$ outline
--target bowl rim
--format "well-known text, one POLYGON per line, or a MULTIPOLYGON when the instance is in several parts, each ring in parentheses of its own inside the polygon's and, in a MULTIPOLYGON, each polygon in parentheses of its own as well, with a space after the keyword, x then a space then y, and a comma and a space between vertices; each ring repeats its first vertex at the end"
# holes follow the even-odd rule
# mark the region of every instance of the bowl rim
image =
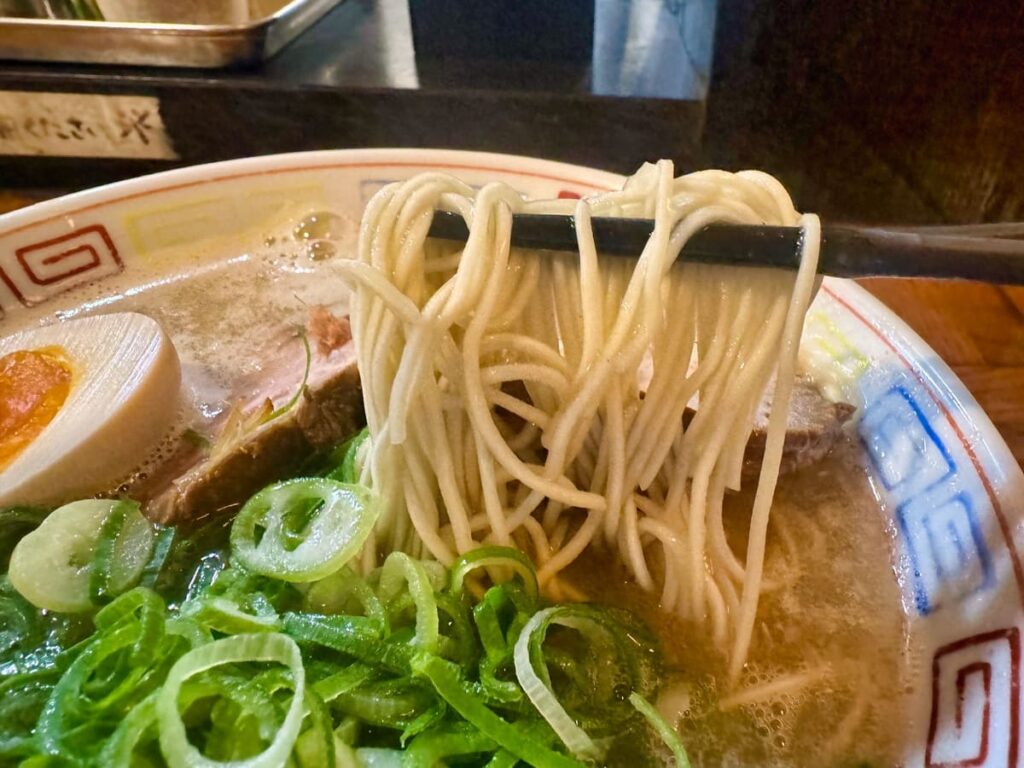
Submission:
POLYGON ((0 237, 64 216, 86 213, 96 207, 124 202, 156 192, 167 192, 207 184, 312 170, 361 167, 389 167, 482 171, 493 170, 501 173, 576 184, 597 189, 609 189, 621 184, 625 176, 616 173, 558 161, 519 155, 465 150, 405 148, 361 148, 306 151, 254 156, 181 167, 121 180, 69 193, 0 215, 0 237))

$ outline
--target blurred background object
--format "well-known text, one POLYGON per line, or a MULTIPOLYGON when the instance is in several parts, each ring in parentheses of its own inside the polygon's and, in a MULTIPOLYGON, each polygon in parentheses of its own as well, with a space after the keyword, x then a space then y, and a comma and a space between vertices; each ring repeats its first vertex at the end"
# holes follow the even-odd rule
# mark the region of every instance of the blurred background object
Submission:
POLYGON ((0 0, 0 17, 102 21, 184 24, 243 24, 251 19, 271 16, 288 0, 175 0, 171 2, 164 0, 0 0))
POLYGON ((706 96, 711 63, 717 2, 713 0, 596 0, 592 62, 593 91, 598 94, 629 94, 656 98, 702 99, 706 96))
POLYGON ((6 16, 24 18, 57 19, 64 19, 98 21, 103 20, 103 14, 95 0, 0 0, 0 17, 6 16))
POLYGON ((144 22, 186 24, 241 24, 250 20, 249 0, 174 0, 170 2, 166 0, 95 0, 105 20, 121 22, 144 22))
POLYGON ((342 0, 176 0, 172 3, 161 0, 0 0, 19 5, 7 16, 0 12, 0 59, 78 64, 128 65, 162 67, 216 68, 254 66, 272 57, 342 0))

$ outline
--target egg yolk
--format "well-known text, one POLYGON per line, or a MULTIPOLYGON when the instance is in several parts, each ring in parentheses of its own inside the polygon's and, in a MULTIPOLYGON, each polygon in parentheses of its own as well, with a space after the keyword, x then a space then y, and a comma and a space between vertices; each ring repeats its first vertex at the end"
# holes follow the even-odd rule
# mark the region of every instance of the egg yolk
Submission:
POLYGON ((71 387, 72 371, 63 350, 58 347, 48 347, 35 350, 16 351, 0 357, 0 471, 7 467, 42 431, 54 418, 66 400, 71 387))

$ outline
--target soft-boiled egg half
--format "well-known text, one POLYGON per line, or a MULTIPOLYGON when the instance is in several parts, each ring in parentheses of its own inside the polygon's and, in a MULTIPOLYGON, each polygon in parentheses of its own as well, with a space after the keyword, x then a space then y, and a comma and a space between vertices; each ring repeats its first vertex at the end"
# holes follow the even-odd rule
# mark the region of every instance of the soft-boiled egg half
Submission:
POLYGON ((0 505, 54 504, 110 490, 163 438, 175 420, 181 379, 179 361, 172 342, 155 320, 137 313, 118 313, 83 318, 19 332, 0 340, 0 505))

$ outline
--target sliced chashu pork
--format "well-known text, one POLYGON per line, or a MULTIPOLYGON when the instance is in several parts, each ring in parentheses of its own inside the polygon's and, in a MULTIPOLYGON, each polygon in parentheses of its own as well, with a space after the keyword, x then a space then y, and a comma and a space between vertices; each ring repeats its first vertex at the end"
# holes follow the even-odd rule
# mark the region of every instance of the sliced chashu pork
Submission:
POLYGON ((336 317, 320 306, 311 311, 306 333, 310 348, 310 369, 306 384, 292 406, 274 416, 274 410, 286 407, 301 387, 306 365, 305 346, 296 333, 280 339, 275 350, 256 373, 242 378, 237 384, 231 408, 206 430, 209 445, 196 445, 183 440, 180 450, 144 485, 131 491, 143 500, 148 517, 162 523, 193 521, 221 512, 230 511, 269 482, 292 475, 311 454, 336 444, 363 426, 364 418, 354 347, 347 319, 336 317))
MULTIPOLYGON (((814 464, 823 459, 843 436, 843 426, 852 416, 855 410, 854 405, 833 402, 824 397, 816 386, 806 377, 798 376, 793 388, 780 468, 780 474, 787 474, 814 464)), ((759 474, 766 444, 768 420, 771 408, 773 384, 771 384, 758 408, 754 422, 754 428, 745 450, 743 472, 744 479, 756 478, 759 474)))

